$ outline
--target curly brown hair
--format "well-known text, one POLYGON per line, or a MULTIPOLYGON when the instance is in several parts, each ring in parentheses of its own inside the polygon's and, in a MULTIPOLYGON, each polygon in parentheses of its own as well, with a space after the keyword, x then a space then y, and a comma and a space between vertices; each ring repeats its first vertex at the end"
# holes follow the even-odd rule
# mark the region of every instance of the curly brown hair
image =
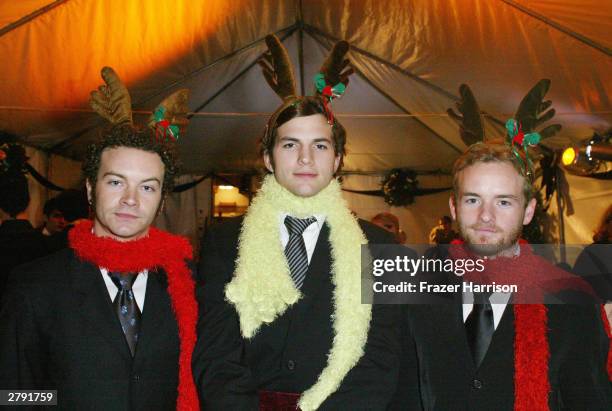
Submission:
POLYGON ((155 153, 159 155, 165 167, 164 172, 164 177, 162 185, 162 197, 173 191, 174 185, 174 179, 178 172, 178 163, 175 144, 168 141, 162 141, 157 139, 153 130, 146 128, 138 128, 123 125, 125 126, 115 126, 108 130, 100 141, 89 146, 82 168, 84 177, 95 187, 99 170, 102 153, 107 149, 121 147, 135 148, 148 152, 155 153))

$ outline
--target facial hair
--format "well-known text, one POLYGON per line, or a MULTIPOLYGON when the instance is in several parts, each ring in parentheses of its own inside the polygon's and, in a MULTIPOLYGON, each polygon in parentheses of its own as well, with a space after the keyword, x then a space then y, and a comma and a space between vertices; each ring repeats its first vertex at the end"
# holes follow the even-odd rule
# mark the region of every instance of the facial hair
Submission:
MULTIPOLYGON (((463 238, 470 249, 477 255, 490 257, 502 255, 510 251, 518 241, 522 232, 524 212, 523 215, 518 221, 517 225, 509 232, 505 233, 499 240, 494 243, 489 243, 485 244, 479 243, 479 239, 469 233, 469 229, 475 228, 484 225, 480 224, 476 224, 466 227, 462 222, 458 215, 457 220, 461 237, 463 238)), ((497 233, 501 232, 500 228, 496 226, 493 226, 497 233)))

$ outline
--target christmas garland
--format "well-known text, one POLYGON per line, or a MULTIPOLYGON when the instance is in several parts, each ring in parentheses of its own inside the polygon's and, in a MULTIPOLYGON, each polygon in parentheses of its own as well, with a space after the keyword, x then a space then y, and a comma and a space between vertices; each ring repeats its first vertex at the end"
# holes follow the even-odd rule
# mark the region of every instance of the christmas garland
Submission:
POLYGON ((382 189, 385 202, 392 206, 405 206, 413 203, 418 190, 417 172, 407 168, 396 168, 391 170, 385 177, 382 182, 382 189))

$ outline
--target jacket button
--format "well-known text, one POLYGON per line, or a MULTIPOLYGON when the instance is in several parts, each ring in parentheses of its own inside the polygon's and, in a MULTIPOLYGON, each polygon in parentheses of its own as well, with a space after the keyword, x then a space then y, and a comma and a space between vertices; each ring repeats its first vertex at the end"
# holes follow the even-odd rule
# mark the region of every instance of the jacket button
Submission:
POLYGON ((292 360, 288 360, 287 363, 287 368, 290 370, 294 370, 295 368, 295 362, 292 360))
POLYGON ((132 381, 134 382, 138 382, 140 380, 140 376, 137 374, 133 374, 132 377, 132 381))
POLYGON ((481 389, 483 385, 481 380, 477 379, 474 379, 472 385, 473 388, 477 389, 481 389))

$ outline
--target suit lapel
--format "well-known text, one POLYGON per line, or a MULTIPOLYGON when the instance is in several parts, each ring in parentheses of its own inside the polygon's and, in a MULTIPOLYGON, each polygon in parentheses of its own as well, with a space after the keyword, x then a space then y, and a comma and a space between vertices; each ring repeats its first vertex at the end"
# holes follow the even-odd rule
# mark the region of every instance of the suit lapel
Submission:
POLYGON ((507 357, 513 357, 513 355, 509 355, 509 353, 513 352, 514 330, 514 318, 513 305, 511 305, 509 301, 505 308, 499 323, 492 337, 489 347, 481 365, 486 363, 488 357, 497 359, 507 357))
POLYGON ((100 335, 122 355, 126 360, 131 360, 131 354, 123 333, 118 319, 113 309, 109 294, 98 267, 86 262, 82 261, 75 257, 72 259, 68 268, 72 279, 72 286, 75 293, 75 305, 79 313, 83 319, 83 323, 95 333, 100 335))
POLYGON ((134 358, 136 365, 143 360, 156 344, 156 338, 170 338, 169 332, 177 333, 176 325, 173 325, 175 320, 170 307, 170 300, 166 290, 167 288, 167 279, 166 274, 162 271, 158 272, 150 271, 148 275, 146 290, 144 307, 142 311, 142 319, 138 342, 134 358))
POLYGON ((455 329, 455 335, 459 336, 458 341, 463 356, 466 360, 465 362, 470 374, 475 373, 476 369, 467 338, 467 334, 463 317, 463 308, 462 293, 460 292, 454 294, 454 301, 452 313, 452 318, 453 326, 455 329))

